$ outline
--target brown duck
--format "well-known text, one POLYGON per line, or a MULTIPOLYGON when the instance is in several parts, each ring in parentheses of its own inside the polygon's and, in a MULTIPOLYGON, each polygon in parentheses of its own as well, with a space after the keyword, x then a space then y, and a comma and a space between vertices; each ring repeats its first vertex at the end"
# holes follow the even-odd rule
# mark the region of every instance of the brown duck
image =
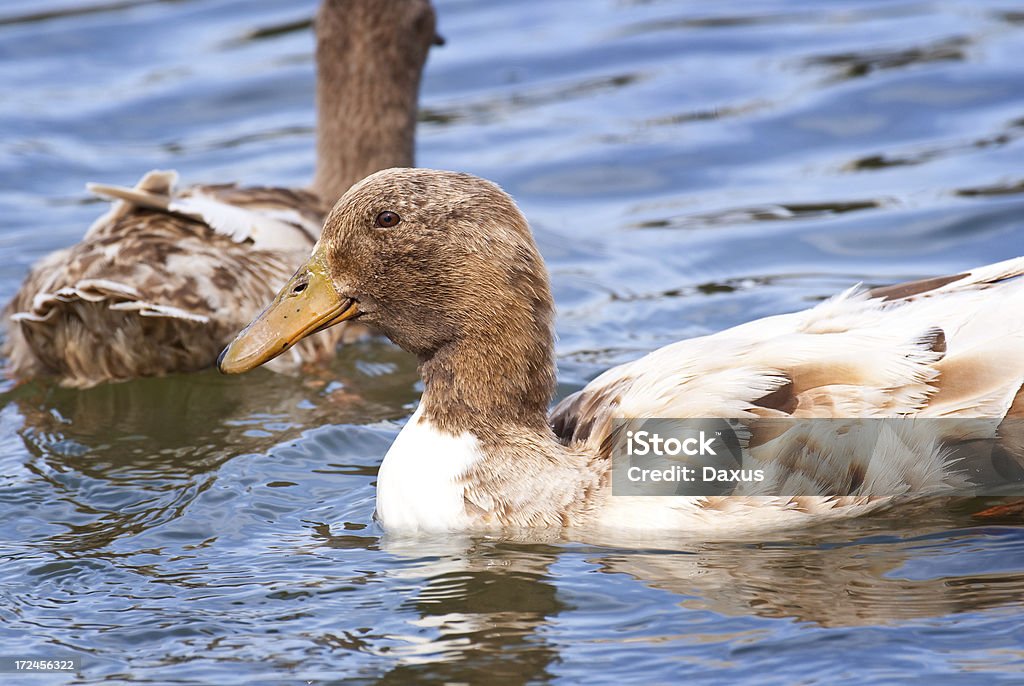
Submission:
MULTIPOLYGON (((953 276, 870 291, 855 287, 806 311, 766 318, 708 336, 677 342, 605 373, 547 413, 555 382, 551 297, 546 271, 527 223, 511 198, 494 184, 466 174, 419 169, 389 169, 374 174, 352 187, 330 212, 311 258, 269 305, 222 353, 218 366, 225 373, 244 372, 279 355, 313 332, 355 319, 371 324, 418 358, 425 389, 420 404, 382 461, 377 484, 377 517, 388 530, 415 531, 539 528, 573 531, 604 529, 728 535, 860 514, 898 503, 897 494, 949 494, 967 483, 949 447, 969 439, 960 418, 989 417, 993 426, 1021 414, 1024 373, 1024 322, 1016 314, 1024 304, 1024 257, 953 276), (766 437, 754 451, 775 484, 797 485, 802 496, 763 495, 762 483, 728 496, 612 496, 609 447, 616 432, 614 420, 647 417, 767 419, 873 417, 946 418, 940 425, 909 421, 861 452, 856 442, 846 461, 822 471, 833 444, 805 429, 766 437)), ((1013 434, 1005 434, 1000 447, 1015 451, 1013 434)))
MULTIPOLYGON (((317 106, 317 157, 315 181, 309 190, 215 184, 177 188, 175 172, 149 171, 133 189, 92 184, 93 192, 116 201, 91 227, 80 243, 48 255, 34 266, 7 309, 8 335, 5 347, 11 373, 19 378, 53 375, 65 386, 88 387, 102 382, 196 370, 212 366, 219 351, 297 269, 317 239, 326 209, 354 182, 381 168, 412 164, 419 81, 430 45, 436 40, 434 11, 428 0, 324 0, 316 18, 317 106)), ((292 353, 292 364, 329 356, 345 332, 339 330, 309 340, 292 353)))

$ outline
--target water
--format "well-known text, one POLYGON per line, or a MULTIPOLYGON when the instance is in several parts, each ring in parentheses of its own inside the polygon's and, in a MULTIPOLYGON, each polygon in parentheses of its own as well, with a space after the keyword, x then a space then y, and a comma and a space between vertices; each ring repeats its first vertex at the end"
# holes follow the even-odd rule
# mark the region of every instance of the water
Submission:
MULTIPOLYGON (((237 379, 209 373, 70 392, 41 382, 3 386, 0 426, 0 655, 78 653, 86 664, 76 676, 0 677, 6 683, 292 683, 319 682, 622 683, 1019 683, 1024 657, 1019 605, 1024 595, 1024 530, 1010 520, 977 521, 964 506, 947 512, 883 517, 746 545, 672 541, 648 550, 466 538, 414 543, 387 537, 372 523, 374 475, 380 458, 415 404, 419 390, 413 361, 381 340, 348 347, 328 371, 296 378, 259 371, 237 379)), ((559 313, 560 393, 574 390, 608 366, 677 339, 808 305, 857 281, 873 284, 950 272, 1024 253, 1024 70, 1024 13, 1010 1, 678 2, 651 0, 438 0, 441 30, 449 43, 431 54, 424 85, 418 162, 489 176, 513 193, 532 222, 551 271, 559 313)), ((312 172, 312 38, 307 25, 315 3, 190 0, 73 4, 71 0, 6 0, 0 11, 0 297, 9 298, 32 261, 77 239, 105 206, 84 194, 85 181, 131 184, 149 168, 176 167, 186 180, 303 184, 312 172)))

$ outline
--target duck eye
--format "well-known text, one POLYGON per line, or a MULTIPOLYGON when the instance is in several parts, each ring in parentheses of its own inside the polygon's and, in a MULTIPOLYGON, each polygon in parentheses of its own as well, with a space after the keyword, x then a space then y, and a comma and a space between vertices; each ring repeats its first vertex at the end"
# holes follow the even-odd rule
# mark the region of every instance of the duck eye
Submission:
POLYGON ((391 228, 397 225, 401 221, 401 217, 397 213, 390 211, 384 211, 377 215, 376 220, 376 226, 383 228, 391 228))

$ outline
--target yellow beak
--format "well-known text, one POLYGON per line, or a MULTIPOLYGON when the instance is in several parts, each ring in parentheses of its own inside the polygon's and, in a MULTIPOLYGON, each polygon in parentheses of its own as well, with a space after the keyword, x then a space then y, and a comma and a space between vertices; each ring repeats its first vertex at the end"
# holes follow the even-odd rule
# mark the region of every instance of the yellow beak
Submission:
POLYGON ((235 374, 248 371, 267 362, 283 353, 307 336, 359 315, 358 303, 353 299, 340 296, 334 287, 322 255, 314 254, 281 290, 270 305, 227 346, 218 358, 218 368, 222 373, 235 374))

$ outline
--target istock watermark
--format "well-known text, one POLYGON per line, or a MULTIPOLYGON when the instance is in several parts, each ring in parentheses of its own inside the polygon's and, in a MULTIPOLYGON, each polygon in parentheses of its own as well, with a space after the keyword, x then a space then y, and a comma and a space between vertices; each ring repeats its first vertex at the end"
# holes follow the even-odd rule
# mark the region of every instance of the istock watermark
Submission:
POLYGON ((673 436, 665 438, 656 433, 643 430, 639 431, 627 431, 627 454, 642 456, 650 454, 675 456, 682 455, 692 456, 701 455, 717 455, 712 445, 714 438, 707 436, 704 431, 700 430, 697 436, 691 436, 680 439, 673 436))
POLYGON ((705 419, 615 419, 610 439, 613 495, 674 496, 749 495, 780 496, 894 496, 918 493, 971 496, 986 495, 1024 496, 1024 420, 979 418, 796 419, 792 418, 705 419))

